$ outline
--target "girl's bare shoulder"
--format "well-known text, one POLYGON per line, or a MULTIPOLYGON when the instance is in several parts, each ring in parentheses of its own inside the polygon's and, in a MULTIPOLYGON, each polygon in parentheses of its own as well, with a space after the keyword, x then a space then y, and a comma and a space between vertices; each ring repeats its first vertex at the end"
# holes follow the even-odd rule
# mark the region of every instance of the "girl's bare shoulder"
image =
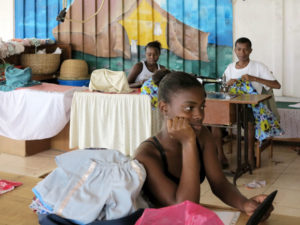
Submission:
POLYGON ((198 139, 201 147, 202 149, 203 150, 204 150, 209 146, 213 144, 213 140, 212 135, 209 129, 205 126, 203 126, 199 135, 198 134, 198 139))
POLYGON ((159 155, 157 150, 154 144, 154 142, 152 138, 148 138, 148 139, 140 144, 136 151, 134 159, 135 158, 139 160, 149 158, 157 158, 159 155))

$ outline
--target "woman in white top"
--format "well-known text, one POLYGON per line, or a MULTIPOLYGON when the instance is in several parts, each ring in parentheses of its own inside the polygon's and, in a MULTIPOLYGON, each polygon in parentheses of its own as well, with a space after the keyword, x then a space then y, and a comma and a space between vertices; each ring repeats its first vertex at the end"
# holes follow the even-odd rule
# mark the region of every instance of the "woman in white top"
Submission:
POLYGON ((236 41, 235 46, 235 53, 239 60, 236 62, 232 63, 226 68, 225 73, 228 86, 232 85, 240 78, 246 81, 251 81, 253 86, 260 95, 263 87, 267 90, 270 88, 280 89, 281 85, 279 83, 269 70, 263 63, 251 60, 249 57, 252 51, 252 46, 251 41, 247 38, 241 38, 236 41))
MULTIPOLYGON (((280 83, 276 79, 268 68, 263 63, 251 60, 249 57, 252 51, 252 46, 251 41, 247 38, 243 37, 238 39, 235 43, 235 47, 234 51, 239 61, 229 64, 225 71, 226 80, 229 87, 233 85, 240 78, 245 81, 250 81, 253 86, 260 95, 262 93, 263 87, 266 91, 271 88, 280 89, 281 87, 280 83)), ((251 165, 254 169, 254 144, 255 140, 254 136, 255 132, 254 125, 253 121, 248 123, 248 157, 251 165)), ((221 134, 221 129, 217 128, 212 128, 212 132, 214 137, 216 137, 216 143, 218 148, 218 152, 219 160, 224 164, 228 163, 223 152, 221 134)))
POLYGON ((161 65, 160 66, 157 62, 159 59, 161 48, 161 43, 157 41, 153 41, 148 43, 145 48, 146 61, 142 61, 135 64, 132 69, 128 76, 128 82, 130 87, 133 88, 137 88, 141 87, 144 82, 145 81, 149 79, 157 70, 161 69, 165 69, 165 67, 161 65))

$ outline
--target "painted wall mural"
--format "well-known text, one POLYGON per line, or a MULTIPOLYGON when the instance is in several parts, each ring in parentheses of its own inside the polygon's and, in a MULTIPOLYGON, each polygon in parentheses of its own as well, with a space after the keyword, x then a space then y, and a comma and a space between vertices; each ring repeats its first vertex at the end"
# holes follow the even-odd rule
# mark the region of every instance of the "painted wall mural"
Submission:
POLYGON ((220 77, 228 64, 232 61, 232 5, 231 0, 110 0, 76 0, 68 1, 66 20, 60 23, 55 20, 63 5, 61 0, 33 0, 29 1, 15 0, 15 29, 17 38, 28 38, 32 37, 56 39, 57 42, 71 43, 73 48, 73 57, 84 59, 88 62, 91 71, 97 68, 108 68, 114 70, 122 70, 128 73, 133 65, 144 58, 144 47, 149 41, 157 40, 161 42, 163 48, 159 63, 171 69, 184 71, 210 77, 220 77), (87 20, 85 23, 77 22, 87 20))

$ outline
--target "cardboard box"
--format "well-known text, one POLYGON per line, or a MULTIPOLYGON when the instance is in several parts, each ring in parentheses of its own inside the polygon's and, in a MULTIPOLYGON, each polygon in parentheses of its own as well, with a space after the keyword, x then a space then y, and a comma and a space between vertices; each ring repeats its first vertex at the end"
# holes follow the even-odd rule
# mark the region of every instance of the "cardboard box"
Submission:
POLYGON ((69 129, 70 123, 67 123, 63 130, 58 134, 55 136, 51 138, 51 149, 53 149, 65 151, 69 151, 74 150, 69 148, 69 129))
POLYGON ((5 153, 22 156, 29 156, 46 150, 50 149, 50 139, 34 140, 16 140, 1 136, 0 137, 0 152, 5 153))
POLYGON ((69 148, 69 122, 60 133, 55 136, 51 138, 39 140, 16 140, 12 139, 2 136, 0 136, 0 153, 5 153, 22 156, 29 156, 46 150, 53 149, 65 151, 69 151, 74 150, 69 148))

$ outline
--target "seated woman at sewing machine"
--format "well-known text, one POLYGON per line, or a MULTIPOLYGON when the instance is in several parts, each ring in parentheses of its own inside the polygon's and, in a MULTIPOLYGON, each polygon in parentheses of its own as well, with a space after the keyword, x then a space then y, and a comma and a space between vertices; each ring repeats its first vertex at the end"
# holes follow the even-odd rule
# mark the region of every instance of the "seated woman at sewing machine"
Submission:
POLYGON ((148 80, 156 71, 161 69, 165 69, 165 67, 164 66, 157 63, 158 62, 161 51, 161 43, 157 41, 152 41, 154 42, 150 42, 146 45, 145 50, 146 61, 142 61, 135 64, 132 69, 128 76, 128 82, 130 87, 133 88, 140 88, 146 80, 148 80))
MULTIPOLYGON (((251 84, 258 94, 272 93, 272 89, 280 89, 281 85, 276 79, 270 71, 263 63, 256 61, 250 60, 250 55, 252 52, 252 42, 247 38, 243 37, 236 40, 234 50, 238 60, 237 62, 234 62, 227 66, 225 73, 226 78, 229 89, 241 81, 245 82, 249 81, 250 86, 251 84)), ((254 168, 255 166, 254 154, 255 132, 255 125, 254 127, 255 120, 253 116, 251 116, 248 125, 248 157, 251 167, 254 168)), ((226 164, 227 160, 224 154, 222 144, 222 131, 218 128, 213 128, 212 131, 213 135, 216 137, 218 150, 219 159, 223 165, 226 164)), ((273 100, 272 99, 268 103, 271 110, 279 120, 279 115, 273 100)), ((251 108, 249 108, 250 112, 248 115, 253 115, 251 108)))

